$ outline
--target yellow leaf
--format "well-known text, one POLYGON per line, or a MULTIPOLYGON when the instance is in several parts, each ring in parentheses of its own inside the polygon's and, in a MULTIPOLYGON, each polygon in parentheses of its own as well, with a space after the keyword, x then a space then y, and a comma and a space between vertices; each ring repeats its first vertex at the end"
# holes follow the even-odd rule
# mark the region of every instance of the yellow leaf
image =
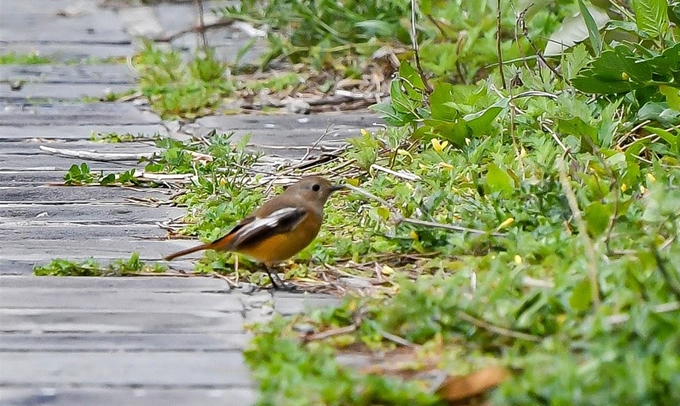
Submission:
POLYGON ((370 133, 365 129, 361 129, 360 132, 362 136, 366 137, 370 135, 370 133))
POLYGON ((355 178, 349 178, 348 180, 347 178, 345 182, 353 186, 358 187, 359 185, 359 179, 355 178))
POLYGON ((626 184, 625 183, 620 186, 621 192, 625 192, 628 188, 626 184))
POLYGON ((522 264, 522 257, 519 255, 515 255, 514 258, 514 262, 518 265, 522 264))
POLYGON ((654 183, 656 180, 656 178, 650 173, 648 173, 647 176, 647 178, 650 183, 654 183))
POLYGON ((431 141, 433 148, 436 152, 441 152, 443 149, 443 147, 440 141, 436 138, 432 138, 431 141))
POLYGON ((448 170, 452 170, 454 168, 453 165, 447 164, 449 163, 441 162, 439 164, 440 169, 441 168, 443 168, 448 170))
POLYGON ((510 217, 503 221, 498 227, 498 229, 502 229, 514 223, 514 218, 510 217))
POLYGON ((418 236, 417 232, 416 232, 413 230, 411 230, 410 235, 411 238, 417 241, 419 240, 419 236, 418 236))

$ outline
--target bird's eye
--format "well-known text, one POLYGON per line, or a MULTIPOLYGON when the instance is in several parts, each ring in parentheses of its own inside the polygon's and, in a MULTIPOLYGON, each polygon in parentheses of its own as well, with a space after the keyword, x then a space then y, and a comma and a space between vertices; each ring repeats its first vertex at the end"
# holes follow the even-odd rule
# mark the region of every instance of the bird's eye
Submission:
POLYGON ((315 184, 312 186, 312 190, 316 192, 320 190, 320 186, 319 184, 315 184))

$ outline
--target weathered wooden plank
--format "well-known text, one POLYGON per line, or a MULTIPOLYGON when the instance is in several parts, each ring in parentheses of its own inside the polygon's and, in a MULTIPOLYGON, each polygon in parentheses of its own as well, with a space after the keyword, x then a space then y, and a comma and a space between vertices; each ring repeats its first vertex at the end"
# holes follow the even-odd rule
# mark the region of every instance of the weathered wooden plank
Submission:
POLYGON ((160 122, 160 118, 153 113, 140 111, 131 104, 127 103, 56 104, 52 105, 38 105, 10 104, 0 102, 0 126, 32 126, 71 125, 75 123, 82 125, 133 125, 156 124, 160 122))
POLYGON ((218 278, 196 277, 183 278, 173 277, 144 277, 140 276, 132 277, 99 278, 87 277, 65 277, 61 278, 43 277, 21 277, 1 276, 0 281, 0 289, 16 288, 21 289, 30 288, 45 289, 49 288, 58 289, 76 289, 110 291, 122 290, 126 291, 131 290, 173 292, 190 292, 217 291, 224 288, 224 281, 218 278))
POLYGON ((179 333, 133 334, 107 333, 61 333, 41 334, 19 333, 6 333, 2 335, 0 353, 8 351, 39 352, 58 352, 75 351, 79 352, 144 351, 150 352, 223 351, 243 350, 253 336, 249 334, 239 332, 235 333, 183 334, 179 333))
POLYGON ((0 15, 0 38, 5 42, 28 42, 51 43, 55 42, 59 45, 66 43, 75 43, 92 44, 103 43, 130 44, 130 40, 126 35, 123 29, 122 23, 114 10, 98 8, 97 3, 87 2, 68 3, 56 1, 47 2, 38 0, 13 1, 10 5, 3 1, 3 9, 0 15))
POLYGON ((133 252, 138 252, 142 260, 159 260, 164 256, 172 252, 197 244, 197 241, 193 242, 187 241, 181 242, 173 240, 167 241, 158 241, 104 238, 85 241, 77 237, 70 240, 65 239, 55 240, 44 240, 34 237, 29 245, 25 242, 12 240, 2 241, 0 248, 0 258, 9 259, 20 259, 24 261, 34 261, 34 263, 44 263, 53 258, 81 258, 94 257, 100 259, 108 259, 129 258, 133 252))
MULTIPOLYGON (((4 141, 29 140, 34 139, 41 143, 43 142, 39 140, 87 140, 89 141, 92 133, 107 133, 130 134, 137 135, 142 134, 150 136, 156 134, 167 134, 165 128, 160 124, 143 124, 117 125, 119 124, 105 125, 100 124, 92 125, 79 125, 77 121, 60 125, 51 124, 46 126, 36 125, 4 125, 0 134, 0 141, 4 141)), ((49 144, 51 146, 59 148, 57 145, 49 144)), ((77 146, 79 144, 70 144, 77 146)))
POLYGON ((28 139, 24 140, 18 140, 6 141, 0 140, 0 154, 8 156, 15 155, 30 155, 41 158, 50 156, 57 157, 61 157, 75 161, 81 161, 85 158, 73 157, 69 157, 42 150, 42 146, 55 149, 62 149, 72 151, 84 151, 98 153, 126 153, 130 154, 149 153, 160 151, 154 145, 152 141, 131 142, 117 143, 95 142, 87 140, 63 141, 51 141, 47 142, 42 139, 28 139))
MULTIPOLYGON (((19 152, 10 154, 8 150, 0 152, 0 171, 11 171, 16 168, 20 168, 24 171, 28 171, 33 169, 52 168, 65 172, 74 164, 78 165, 85 163, 91 168, 104 168, 108 169, 112 172, 117 172, 126 171, 132 169, 143 169, 145 164, 138 164, 138 159, 131 157, 131 159, 112 161, 106 161, 92 160, 74 157, 68 157, 50 154, 42 151, 36 151, 32 148, 22 148, 11 152, 19 152)), ((134 154, 141 153, 145 151, 138 150, 134 154)), ((148 152, 152 153, 153 149, 149 147, 148 152)))
MULTIPOLYGON (((26 54, 37 53, 42 56, 48 57, 51 60, 61 63, 86 62, 93 59, 116 58, 123 59, 134 53, 134 47, 129 44, 105 44, 74 42, 73 43, 33 42, 0 42, 0 53, 4 54, 12 52, 19 54, 26 54)), ((0 16, 4 14, 4 9, 0 16)))
POLYGON ((185 406, 245 406, 255 404, 257 396, 254 389, 246 388, 178 388, 183 383, 181 378, 171 387, 165 384, 163 389, 134 386, 112 388, 93 387, 21 388, 4 388, 0 393, 0 403, 7 406, 49 405, 54 406, 97 405, 154 406, 180 405, 185 406))
POLYGON ((167 236, 167 231, 155 225, 147 224, 113 225, 62 223, 57 224, 33 222, 27 223, 13 222, 11 223, 0 223, 0 241, 17 240, 29 240, 33 239, 37 236, 44 240, 48 240, 67 239, 72 240, 79 239, 87 241, 104 238, 136 240, 143 239, 156 239, 161 240, 167 236))
MULTIPOLYGON (((183 333, 232 333, 241 331, 243 320, 239 313, 226 313, 218 311, 201 310, 196 308, 186 309, 169 307, 167 311, 152 312, 120 311, 103 310, 99 311, 89 310, 63 309, 0 309, 0 316, 2 323, 0 330, 4 332, 45 333, 59 332, 64 333, 72 332, 121 333, 162 333, 166 332, 183 333)), ((6 356, 3 352, 3 363, 6 356)))
POLYGON ((0 65, 0 77, 13 81, 21 80, 34 83, 85 84, 127 84, 134 85, 136 81, 136 74, 125 64, 106 65, 102 64, 92 64, 88 65, 0 65))
POLYGON ((377 129, 376 123, 383 123, 377 114, 365 112, 335 112, 301 116, 288 114, 272 114, 224 115, 207 116, 197 120, 196 124, 207 128, 239 130, 271 130, 275 132, 282 130, 325 130, 331 126, 330 130, 336 130, 341 132, 348 129, 373 128, 377 129))
POLYGON ((13 90, 7 86, 0 87, 0 100, 12 102, 24 102, 33 100, 68 101, 80 100, 87 97, 92 97, 100 99, 104 98, 108 93, 115 93, 119 94, 130 91, 133 85, 127 84, 98 84, 84 83, 68 84, 40 83, 26 83, 18 90, 13 90))
MULTIPOLYGON (((143 386, 171 386, 205 388, 247 387, 251 385, 250 372, 244 362, 241 354, 237 352, 140 352, 92 353, 86 352, 68 353, 56 352, 44 353, 32 352, 2 352, 3 370, 12 371, 12 374, 3 374, 3 385, 29 386, 62 385, 90 386, 94 385, 138 387, 143 386)), ((163 317, 174 317, 170 313, 163 317)))
POLYGON ((117 187, 83 186, 50 186, 40 185, 38 186, 0 187, 0 205, 11 202, 16 203, 32 203, 44 201, 57 202, 85 201, 100 202, 114 202, 123 203, 125 199, 132 198, 144 199, 145 198, 153 198, 164 201, 168 199, 170 193, 168 189, 162 188, 154 188, 136 189, 117 187))
MULTIPOLYGON (((35 167, 33 168, 19 168, 16 170, 5 169, 0 171, 0 191, 13 187, 35 187, 39 186, 62 187, 64 180, 64 175, 70 167, 61 168, 51 167, 35 167)), ((132 167, 124 166, 114 166, 109 163, 94 162, 88 162, 91 171, 104 172, 105 174, 114 173, 130 170, 132 167)), ((98 187, 96 186, 81 186, 84 187, 98 187)), ((76 161, 74 163, 80 164, 80 162, 76 161)))
POLYGON ((0 221, 6 222, 31 221, 37 221, 53 223, 60 223, 64 222, 86 224, 154 224, 160 221, 164 221, 172 217, 179 217, 185 213, 185 209, 172 207, 157 208, 128 204, 106 204, 77 204, 51 205, 37 204, 33 205, 15 204, 6 204, 0 205, 0 221))
POLYGON ((224 293, 194 292, 161 292, 152 290, 110 291, 65 289, 59 290, 51 288, 20 288, 4 289, 0 298, 0 307, 6 309, 58 309, 66 311, 84 309, 91 311, 124 312, 142 312, 161 313, 165 311, 192 308, 211 311, 232 312, 239 312, 243 309, 241 302, 225 295, 228 291, 228 286, 225 281, 221 289, 224 293))

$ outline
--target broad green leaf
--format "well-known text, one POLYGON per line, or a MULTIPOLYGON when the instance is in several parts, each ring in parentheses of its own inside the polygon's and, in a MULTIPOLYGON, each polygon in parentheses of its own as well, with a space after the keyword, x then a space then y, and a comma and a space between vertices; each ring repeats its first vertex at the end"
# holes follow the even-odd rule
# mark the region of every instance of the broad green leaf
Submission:
POLYGON ((458 111, 453 107, 446 104, 455 100, 454 86, 447 83, 441 83, 436 86, 429 99, 431 108, 431 118, 439 120, 443 120, 452 121, 460 115, 458 111))
POLYGON ((636 23, 639 31, 643 32, 653 38, 662 37, 667 33, 669 27, 668 12, 667 13, 668 5, 667 0, 633 0, 633 8, 635 13, 636 23))
POLYGON ((399 71, 399 76, 403 78, 414 88, 419 90, 423 90, 425 86, 417 70, 411 66, 408 62, 402 62, 399 71))
POLYGON ((574 310, 579 311, 584 311, 588 310, 591 305, 593 299, 592 294, 591 284, 589 279, 584 279, 574 287, 574 289, 569 299, 569 304, 574 310))
POLYGON ((627 46, 620 45, 612 50, 604 51, 593 63, 591 67, 582 71, 580 75, 572 80, 572 85, 579 90, 588 93, 610 94, 630 91, 650 85, 653 76, 652 67, 650 63, 640 61, 627 46))
POLYGON ((608 228, 613 211, 613 208, 600 202, 593 202, 584 210, 584 217, 586 221, 588 232, 592 235, 596 237, 602 234, 608 228))
POLYGON ((509 102, 509 98, 503 98, 487 108, 478 112, 466 115, 463 118, 469 127, 471 128, 474 135, 479 135, 490 132, 492 129, 491 124, 496 117, 507 108, 509 102))
POLYGON ((673 125, 680 122, 680 112, 670 108, 666 102, 649 102, 640 108, 637 114, 637 120, 641 121, 648 120, 653 120, 665 126, 673 125))
POLYGON ((505 171, 501 169, 495 164, 490 164, 486 178, 486 183, 489 188, 491 192, 499 192, 503 195, 510 195, 514 190, 514 183, 512 177, 505 171))
POLYGON ((671 148, 671 152, 678 154, 680 147, 680 134, 674 135, 668 131, 664 129, 648 126, 643 127, 648 131, 649 131, 655 134, 665 141, 669 144, 671 148))
POLYGON ((680 111, 680 89, 676 87, 673 87, 665 85, 659 85, 659 91, 666 97, 666 101, 669 107, 675 110, 680 111))
POLYGON ((417 130, 415 135, 418 134, 417 138, 421 138, 428 139, 434 136, 447 140, 457 147, 461 147, 465 145, 465 139, 470 136, 470 130, 463 120, 446 121, 442 120, 426 119, 428 120, 424 120, 424 126, 420 128, 423 132, 417 130))
POLYGON ((377 113, 384 119, 386 123, 393 126, 400 127, 409 124, 411 117, 401 112, 396 112, 391 103, 380 103, 370 106, 369 109, 377 113))

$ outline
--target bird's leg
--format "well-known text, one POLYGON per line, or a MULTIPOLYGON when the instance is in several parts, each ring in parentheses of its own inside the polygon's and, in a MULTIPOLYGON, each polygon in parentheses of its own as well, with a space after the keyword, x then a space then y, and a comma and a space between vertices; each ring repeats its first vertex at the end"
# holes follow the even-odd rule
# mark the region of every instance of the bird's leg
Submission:
POLYGON ((295 286, 287 284, 280 278, 276 272, 272 271, 271 264, 264 263, 264 266, 267 273, 272 284, 274 290, 289 291, 293 291, 297 290, 295 286), (276 277, 273 276, 276 275, 276 277), (278 280, 278 284, 277 281, 275 281, 278 280))
POLYGON ((282 282, 277 273, 271 270, 271 264, 267 263, 264 264, 265 270, 272 284, 273 289, 275 290, 279 290, 283 287, 285 289, 286 284, 282 282), (277 278, 279 283, 276 282, 277 278), (273 276, 276 275, 276 278, 273 276))

